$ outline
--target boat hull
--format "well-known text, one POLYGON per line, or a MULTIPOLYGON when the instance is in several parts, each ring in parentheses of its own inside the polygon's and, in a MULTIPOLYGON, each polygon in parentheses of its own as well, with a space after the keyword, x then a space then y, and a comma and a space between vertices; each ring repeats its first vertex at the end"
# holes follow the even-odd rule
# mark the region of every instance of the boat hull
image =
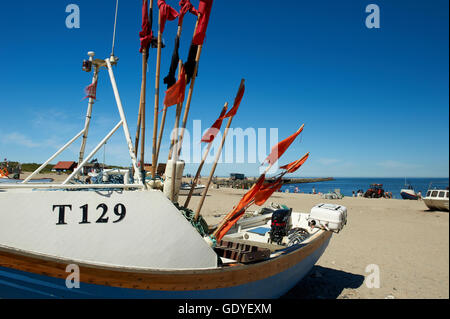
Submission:
MULTIPOLYGON (((201 195, 203 192, 205 188, 205 186, 198 186, 194 188, 192 195, 201 195)), ((191 188, 180 188, 179 195, 185 196, 189 195, 190 189, 191 188)))
POLYGON ((431 210, 445 211, 449 211, 449 200, 441 199, 434 199, 424 198, 423 200, 427 207, 431 210))
POLYGON ((418 195, 412 190, 406 190, 402 189, 400 194, 403 199, 412 200, 418 200, 418 195))
POLYGON ((35 257, 26 256, 15 253, 0 251, 0 298, 7 298, 156 298, 195 298, 276 298, 282 296, 297 284, 311 269, 325 250, 331 238, 331 232, 324 232, 310 243, 278 257, 263 262, 247 265, 242 265, 205 270, 175 271, 166 272, 162 271, 148 271, 134 272, 112 269, 84 266, 80 265, 80 288, 74 288, 70 289, 66 287, 66 277, 71 273, 65 272, 67 264, 50 260, 40 260, 35 257))

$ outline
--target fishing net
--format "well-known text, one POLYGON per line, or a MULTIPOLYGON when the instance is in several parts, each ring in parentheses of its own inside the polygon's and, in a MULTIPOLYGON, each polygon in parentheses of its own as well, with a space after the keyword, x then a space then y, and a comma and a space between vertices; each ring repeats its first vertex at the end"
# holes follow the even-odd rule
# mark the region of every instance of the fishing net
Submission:
POLYGON ((195 215, 193 211, 187 208, 181 206, 177 203, 173 203, 177 208, 183 215, 199 233, 202 237, 208 236, 209 232, 208 224, 206 222, 200 214, 196 222, 194 219, 195 215))

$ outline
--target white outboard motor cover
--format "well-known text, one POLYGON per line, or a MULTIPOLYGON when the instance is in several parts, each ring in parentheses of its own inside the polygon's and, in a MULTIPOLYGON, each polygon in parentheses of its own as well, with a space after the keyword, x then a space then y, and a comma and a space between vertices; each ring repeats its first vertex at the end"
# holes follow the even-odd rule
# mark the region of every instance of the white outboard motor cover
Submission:
POLYGON ((322 203, 317 205, 312 208, 307 220, 310 226, 318 227, 338 233, 344 226, 347 222, 347 209, 345 206, 333 204, 326 204, 322 203))

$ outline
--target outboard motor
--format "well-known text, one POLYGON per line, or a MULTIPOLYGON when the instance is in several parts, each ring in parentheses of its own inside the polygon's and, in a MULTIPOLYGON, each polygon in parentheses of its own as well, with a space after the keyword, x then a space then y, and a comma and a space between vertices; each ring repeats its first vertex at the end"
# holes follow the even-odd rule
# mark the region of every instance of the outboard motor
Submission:
POLYGON ((270 241, 281 245, 284 236, 288 235, 289 218, 293 209, 280 209, 273 212, 271 222, 270 241))

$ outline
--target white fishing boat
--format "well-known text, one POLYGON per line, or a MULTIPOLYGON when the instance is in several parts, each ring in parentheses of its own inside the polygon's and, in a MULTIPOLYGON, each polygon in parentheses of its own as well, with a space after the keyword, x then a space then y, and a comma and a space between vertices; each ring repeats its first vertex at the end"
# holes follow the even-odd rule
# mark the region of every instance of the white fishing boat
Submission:
POLYGON ((411 185, 407 185, 407 187, 403 189, 401 189, 400 193, 402 198, 404 199, 411 200, 418 200, 419 196, 418 195, 415 191, 413 187, 411 185))
POLYGON ((448 187, 444 188, 432 188, 430 184, 430 186, 425 197, 424 196, 423 200, 427 207, 431 210, 445 211, 449 211, 449 191, 448 187))
MULTIPOLYGON (((192 187, 192 185, 187 183, 183 183, 180 188, 179 195, 182 195, 186 196, 188 195, 192 187)), ((204 190, 206 187, 205 185, 199 184, 200 185, 195 185, 193 191, 192 195, 201 195, 204 190)))
POLYGON ((415 191, 412 185, 408 183, 407 184, 407 180, 405 177, 405 186, 402 190, 401 188, 400 194, 403 199, 410 200, 418 200, 419 198, 419 196, 415 191))
MULTIPOLYGON (((287 165, 272 189, 263 187, 264 173, 250 191, 252 202, 246 195, 216 230, 211 234, 198 208, 195 212, 179 205, 175 186, 181 181, 184 162, 177 159, 177 150, 167 162, 164 190, 160 190, 153 172, 153 180, 147 181, 140 172, 113 69, 119 60, 113 53, 106 59, 95 58, 95 52, 88 52, 89 60, 83 62, 83 69, 88 72, 93 70, 92 85, 96 84, 101 69, 107 69, 113 91, 119 118, 117 123, 86 157, 85 150, 95 97, 89 97, 84 127, 35 171, 20 183, 0 184, 0 298, 247 298, 275 298, 283 295, 298 283, 311 269, 325 250, 334 232, 338 232, 346 225, 347 211, 343 206, 324 204, 313 207, 310 213, 298 213, 284 207, 274 209, 268 214, 241 221, 236 225, 243 212, 254 202, 258 205, 267 199, 267 191, 274 191, 284 174, 293 172, 301 166, 308 156, 287 165), (80 176, 83 168, 120 127, 123 131, 132 167, 124 170, 106 170, 94 176, 80 176), (30 183, 31 179, 83 135, 78 166, 62 183, 30 183), (69 284, 69 276, 77 273, 77 283, 69 284), (255 195, 263 190, 263 201, 255 195)), ((236 98, 222 141, 222 146, 240 100, 236 98)), ((211 10, 212 1, 207 1, 210 5, 203 3, 199 10, 211 10)), ((290 138, 290 144, 302 130, 303 126, 290 138)), ((203 12, 198 19, 209 16, 209 12, 203 12)), ((204 189, 208 189, 214 169, 204 189)), ((201 204, 206 197, 206 190, 202 195, 201 204)), ((243 92, 243 80, 239 92, 243 92)), ((160 36, 157 47, 161 46, 160 36)))

